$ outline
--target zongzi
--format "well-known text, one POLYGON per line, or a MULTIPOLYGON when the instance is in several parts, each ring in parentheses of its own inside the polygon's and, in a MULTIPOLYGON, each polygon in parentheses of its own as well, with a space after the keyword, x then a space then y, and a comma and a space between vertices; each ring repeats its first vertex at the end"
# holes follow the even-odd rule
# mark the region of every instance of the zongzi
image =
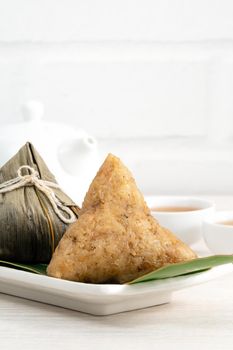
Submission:
POLYGON ((49 263, 53 252, 70 222, 74 222, 77 218, 79 209, 76 205, 59 187, 54 177, 49 170, 43 160, 35 149, 32 144, 28 143, 20 149, 18 153, 5 164, 0 170, 0 259, 11 261, 30 263, 49 263))
POLYGON ((196 254, 187 246, 166 229, 160 226, 158 222, 152 217, 142 195, 138 189, 130 172, 117 157, 109 154, 92 183, 84 200, 79 219, 69 227, 60 242, 47 269, 48 275, 59 278, 84 282, 98 283, 113 282, 122 283, 126 282, 171 263, 183 262, 195 258, 196 254))

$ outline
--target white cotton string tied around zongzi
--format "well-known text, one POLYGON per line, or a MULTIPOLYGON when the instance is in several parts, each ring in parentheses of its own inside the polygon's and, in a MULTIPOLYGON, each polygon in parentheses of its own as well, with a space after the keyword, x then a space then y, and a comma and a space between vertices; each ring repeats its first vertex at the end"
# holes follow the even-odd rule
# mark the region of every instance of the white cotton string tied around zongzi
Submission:
POLYGON ((54 211, 57 215, 63 222, 67 224, 72 223, 76 221, 76 217, 71 209, 63 205, 57 197, 52 189, 55 188, 60 188, 58 184, 49 181, 43 180, 39 178, 39 173, 33 168, 27 165, 24 165, 19 167, 17 171, 17 177, 0 184, 0 194, 6 193, 26 186, 34 186, 46 196, 50 202, 52 206, 54 211), (23 175, 22 172, 23 169, 27 169, 29 172, 29 174, 23 175), (65 213, 69 216, 67 217, 62 213, 65 213))

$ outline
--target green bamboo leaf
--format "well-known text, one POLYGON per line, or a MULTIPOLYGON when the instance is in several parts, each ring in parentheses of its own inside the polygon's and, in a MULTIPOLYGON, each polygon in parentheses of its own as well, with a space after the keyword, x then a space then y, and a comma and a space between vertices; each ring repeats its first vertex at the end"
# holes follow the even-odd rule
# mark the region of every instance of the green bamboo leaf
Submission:
POLYGON ((150 281, 153 280, 157 280, 186 275, 199 272, 224 264, 233 263, 233 255, 215 255, 217 256, 212 256, 201 258, 194 259, 190 261, 180 263, 172 264, 166 266, 151 272, 129 282, 127 284, 132 284, 150 281))
POLYGON ((0 260, 0 266, 8 267, 21 270, 38 274, 45 275, 46 275, 47 264, 24 264, 15 262, 11 262, 2 260, 0 260))
MULTIPOLYGON (((172 264, 166 266, 151 272, 136 279, 132 281, 128 282, 128 284, 133 284, 145 282, 153 280, 158 280, 185 275, 196 273, 224 264, 233 263, 233 255, 218 255, 202 258, 198 258, 187 262, 172 264)), ((25 264, 6 261, 0 259, 0 266, 3 266, 21 270, 38 274, 42 275, 46 275, 47 264, 25 264)))

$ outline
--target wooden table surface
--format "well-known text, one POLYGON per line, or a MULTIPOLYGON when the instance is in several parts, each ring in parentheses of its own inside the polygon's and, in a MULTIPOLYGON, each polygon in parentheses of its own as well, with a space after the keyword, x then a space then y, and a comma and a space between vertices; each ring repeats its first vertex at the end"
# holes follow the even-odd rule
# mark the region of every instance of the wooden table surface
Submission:
MULTIPOLYGON (((83 349, 123 349, 208 349, 233 349, 233 274, 229 274, 214 281, 174 293, 173 301, 169 304, 115 315, 98 317, 14 297, 0 293, 0 350, 17 349, 27 350, 46 349, 83 349)), ((204 197, 214 199, 217 205, 217 209, 233 209, 233 197, 204 197)))

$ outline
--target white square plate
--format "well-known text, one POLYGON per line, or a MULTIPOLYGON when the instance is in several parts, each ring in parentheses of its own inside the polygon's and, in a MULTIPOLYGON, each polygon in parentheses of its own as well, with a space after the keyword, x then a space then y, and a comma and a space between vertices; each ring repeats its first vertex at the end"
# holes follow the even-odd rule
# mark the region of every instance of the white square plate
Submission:
POLYGON ((146 282, 133 285, 99 284, 90 284, 74 282, 63 280, 4 267, 0 267, 0 292, 24 298, 75 310, 95 315, 107 315, 127 311, 168 303, 171 299, 173 292, 184 288, 203 283, 228 273, 233 272, 233 264, 228 264, 213 268, 204 272, 178 277, 155 281, 146 282))

